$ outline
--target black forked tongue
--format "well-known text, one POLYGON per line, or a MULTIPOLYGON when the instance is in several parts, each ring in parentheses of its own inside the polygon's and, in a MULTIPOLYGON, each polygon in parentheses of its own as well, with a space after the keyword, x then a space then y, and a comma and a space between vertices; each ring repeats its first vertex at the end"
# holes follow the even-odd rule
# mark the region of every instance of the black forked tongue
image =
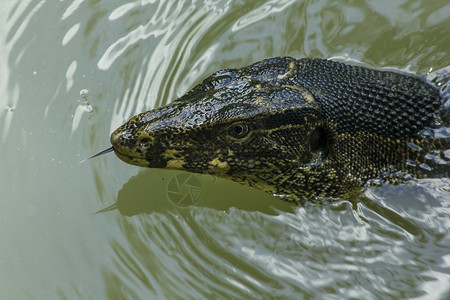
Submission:
POLYGON ((80 163, 82 163, 88 160, 102 155, 113 151, 114 150, 112 146, 95 154, 81 161, 80 163))

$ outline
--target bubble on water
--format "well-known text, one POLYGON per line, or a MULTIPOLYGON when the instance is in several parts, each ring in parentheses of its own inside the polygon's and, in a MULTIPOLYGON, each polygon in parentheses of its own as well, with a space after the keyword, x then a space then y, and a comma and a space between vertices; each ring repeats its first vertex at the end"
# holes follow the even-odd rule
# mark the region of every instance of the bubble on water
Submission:
POLYGON ((88 96, 89 90, 87 89, 81 89, 79 93, 82 99, 78 99, 79 104, 77 108, 76 109, 75 114, 71 117, 73 117, 72 126, 72 133, 74 133, 77 129, 81 123, 82 118, 85 113, 90 113, 93 111, 93 107, 88 100, 87 94, 88 96))
POLYGON ((87 112, 91 112, 93 110, 92 106, 89 102, 87 96, 89 91, 87 90, 89 89, 84 89, 80 90, 80 96, 82 97, 83 101, 83 103, 82 103, 87 112))

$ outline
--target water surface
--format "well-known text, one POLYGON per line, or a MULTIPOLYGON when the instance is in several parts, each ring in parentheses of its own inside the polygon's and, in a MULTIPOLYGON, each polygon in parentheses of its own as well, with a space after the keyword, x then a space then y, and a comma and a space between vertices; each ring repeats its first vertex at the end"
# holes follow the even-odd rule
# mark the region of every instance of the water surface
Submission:
POLYGON ((321 208, 296 208, 262 192, 219 179, 174 171, 147 170, 125 164, 111 154, 80 164, 81 160, 109 145, 109 134, 132 115, 165 104, 184 93, 209 74, 222 68, 240 67, 271 56, 320 57, 353 60, 377 67, 387 67, 424 75, 449 65, 450 5, 445 1, 286 1, 128 1, 84 0, 50 2, 42 1, 5 1, 0 6, 0 152, 0 229, 0 296, 6 299, 46 299, 63 298, 106 299, 135 298, 232 299, 265 298, 446 299, 450 297, 450 179, 419 180, 406 185, 371 188, 357 197, 321 208), (111 211, 94 213, 112 205, 111 211))

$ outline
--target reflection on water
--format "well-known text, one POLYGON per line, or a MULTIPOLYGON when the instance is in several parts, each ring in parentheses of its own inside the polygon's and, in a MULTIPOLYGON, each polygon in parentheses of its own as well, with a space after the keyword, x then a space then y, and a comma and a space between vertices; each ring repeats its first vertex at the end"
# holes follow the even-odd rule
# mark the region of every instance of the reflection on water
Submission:
POLYGON ((393 67, 422 74, 448 66, 450 7, 439 1, 380 1, 376 2, 328 1, 136 1, 76 0, 71 2, 23 1, 1 3, 0 58, 0 148, 0 188, 2 192, 0 218, 0 295, 9 298, 196 298, 325 298, 329 299, 354 298, 374 299, 397 298, 448 298, 450 275, 450 181, 446 179, 421 180, 404 185, 368 189, 363 195, 324 207, 297 208, 259 191, 210 177, 170 171, 142 170, 122 163, 111 154, 79 165, 82 159, 108 146, 109 133, 134 114, 166 103, 184 93, 208 74, 223 68, 244 66, 263 58, 281 55, 353 59, 376 67, 393 67), (95 214, 97 210, 111 205, 113 209, 95 214))
POLYGON ((118 209, 119 213, 125 216, 133 216, 142 213, 149 213, 163 211, 170 211, 170 209, 188 207, 194 205, 198 207, 209 207, 219 211, 224 211, 228 210, 232 207, 245 210, 263 212, 267 214, 277 214, 281 211, 292 212, 293 208, 291 204, 277 199, 261 191, 257 191, 235 183, 209 176, 177 171, 166 171, 154 172, 151 170, 147 170, 135 176, 131 177, 129 181, 122 187, 118 193, 117 200, 113 206, 105 208, 107 212, 113 208, 118 209), (179 180, 189 180, 192 182, 183 182, 180 184, 179 180), (184 199, 187 202, 179 202, 184 199), (181 186, 176 188, 177 183, 181 186), (257 193, 257 197, 253 196, 257 193), (188 203, 193 201, 196 203, 188 203))

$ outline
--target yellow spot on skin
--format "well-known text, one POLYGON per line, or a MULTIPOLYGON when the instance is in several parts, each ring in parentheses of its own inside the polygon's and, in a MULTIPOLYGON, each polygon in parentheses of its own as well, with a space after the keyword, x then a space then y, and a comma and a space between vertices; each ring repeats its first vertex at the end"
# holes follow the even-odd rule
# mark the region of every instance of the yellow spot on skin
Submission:
POLYGON ((315 100, 312 94, 309 92, 305 90, 303 90, 302 93, 302 95, 307 102, 311 104, 312 104, 316 101, 315 100))
POLYGON ((287 72, 283 74, 278 75, 277 78, 278 79, 283 79, 288 76, 292 75, 293 70, 295 65, 295 61, 291 61, 290 65, 289 63, 289 68, 287 72))
POLYGON ((283 74, 278 75, 277 78, 278 79, 280 80, 283 79, 289 75, 289 71, 283 74))
POLYGON ((180 152, 174 149, 169 149, 164 152, 163 157, 167 159, 173 159, 177 158, 176 154, 177 154, 180 152))
POLYGON ((263 102, 264 98, 262 97, 257 97, 256 100, 256 102, 260 103, 263 102))
POLYGON ((183 166, 185 162, 182 160, 176 159, 174 160, 169 160, 167 163, 166 168, 169 169, 175 169, 180 170, 184 169, 183 166))
POLYGON ((229 169, 229 166, 227 162, 220 161, 217 157, 209 162, 210 168, 211 169, 219 169, 224 170, 229 169))
POLYGON ((284 85, 281 87, 286 88, 292 89, 296 90, 301 91, 301 90, 298 86, 290 85, 284 85))
POLYGON ((314 96, 309 92, 306 90, 294 85, 283 85, 282 88, 287 88, 295 90, 300 91, 303 97, 306 101, 307 103, 312 104, 315 102, 314 96))

